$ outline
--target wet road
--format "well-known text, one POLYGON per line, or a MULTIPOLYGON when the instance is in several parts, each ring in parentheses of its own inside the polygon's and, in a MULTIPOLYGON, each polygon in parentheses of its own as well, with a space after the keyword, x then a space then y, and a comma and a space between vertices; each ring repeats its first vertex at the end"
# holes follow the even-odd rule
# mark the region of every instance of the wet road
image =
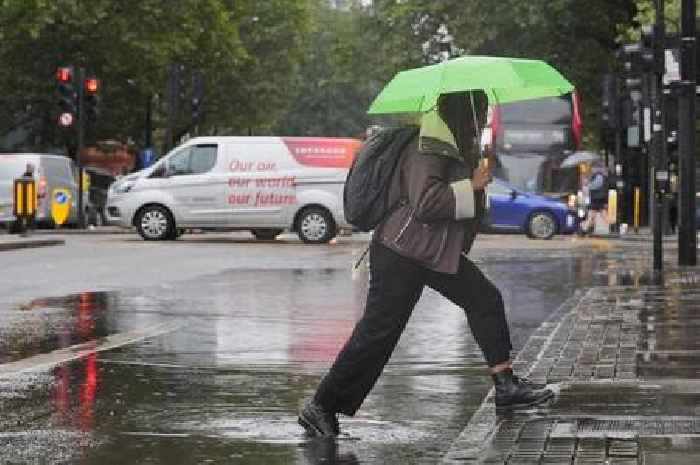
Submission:
MULTIPOLYGON (((291 241, 262 244, 206 236, 168 244, 168 262, 157 262, 165 277, 152 276, 140 287, 123 276, 144 271, 118 263, 98 278, 123 284, 107 292, 93 292, 100 285, 86 277, 82 291, 58 297, 50 283, 5 294, 0 302, 0 452, 5 463, 77 463, 84 464, 167 463, 313 464, 320 463, 434 463, 443 456, 490 388, 480 352, 471 338, 462 312, 431 290, 425 292, 382 378, 355 419, 341 418, 344 433, 337 444, 306 440, 296 422, 296 410, 311 393, 362 312, 367 280, 366 269, 353 275, 351 265, 364 248, 362 240, 342 238, 336 246, 310 247, 291 241), (176 269, 188 270, 188 258, 197 255, 195 270, 213 269, 210 274, 184 271, 183 279, 171 279, 176 269)), ((562 240, 544 243, 508 236, 487 236, 479 242, 473 256, 504 293, 515 349, 578 287, 630 283, 645 279, 634 262, 619 268, 621 252, 603 243, 562 240)), ((127 236, 76 240, 66 250, 110 247, 148 255, 145 244, 127 236)), ((62 289, 79 287, 82 274, 67 269, 73 263, 66 253, 66 263, 52 262, 53 270, 65 271, 70 278, 55 287, 62 289)), ((37 257, 55 252, 37 251, 24 256, 37 257)))

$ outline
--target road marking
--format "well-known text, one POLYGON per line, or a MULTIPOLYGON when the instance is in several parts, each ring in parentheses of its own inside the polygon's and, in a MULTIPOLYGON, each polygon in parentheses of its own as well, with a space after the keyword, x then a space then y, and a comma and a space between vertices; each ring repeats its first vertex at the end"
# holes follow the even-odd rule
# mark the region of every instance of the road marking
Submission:
POLYGON ((40 354, 17 361, 0 365, 0 377, 10 376, 31 371, 40 371, 75 360, 85 357, 91 354, 106 351, 131 344, 177 330, 184 325, 179 321, 173 321, 127 332, 122 332, 84 343, 63 348, 47 353, 40 354))

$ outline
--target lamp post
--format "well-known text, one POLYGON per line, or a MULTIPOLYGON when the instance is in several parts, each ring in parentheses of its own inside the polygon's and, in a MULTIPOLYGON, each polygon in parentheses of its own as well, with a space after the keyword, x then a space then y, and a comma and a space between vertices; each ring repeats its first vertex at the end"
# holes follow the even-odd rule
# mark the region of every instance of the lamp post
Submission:
POLYGON ((696 73, 697 69, 696 56, 696 7, 695 0, 682 0, 681 13, 681 53, 679 94, 679 162, 680 186, 678 263, 682 266, 695 266, 697 262, 697 245, 695 220, 696 180, 695 165, 696 73))

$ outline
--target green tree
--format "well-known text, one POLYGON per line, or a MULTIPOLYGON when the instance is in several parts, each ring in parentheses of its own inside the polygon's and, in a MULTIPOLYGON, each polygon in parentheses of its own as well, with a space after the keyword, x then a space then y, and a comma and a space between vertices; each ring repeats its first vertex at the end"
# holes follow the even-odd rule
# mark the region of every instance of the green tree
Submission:
POLYGON ((286 126, 296 133, 351 134, 367 123, 364 112, 375 95, 398 71, 426 64, 426 46, 433 42, 441 26, 445 24, 453 38, 455 48, 469 54, 489 54, 543 59, 556 67, 576 85, 583 99, 584 118, 588 143, 594 143, 598 130, 598 114, 601 74, 615 66, 614 55, 621 29, 635 23, 638 7, 636 0, 617 1, 593 0, 582 2, 567 0, 506 0, 495 2, 488 0, 445 0, 438 2, 426 0, 375 0, 370 3, 347 0, 341 8, 330 7, 327 1, 319 0, 310 53, 299 86, 304 89, 297 100, 293 115, 305 115, 297 120, 290 114, 284 120, 295 122, 286 126), (313 89, 314 76, 319 77, 317 93, 313 89))
MULTIPOLYGON (((206 77, 206 121, 200 128, 203 133, 239 133, 249 127, 270 126, 283 111, 289 97, 289 83, 301 51, 299 45, 307 27, 308 0, 283 1, 183 0, 123 0, 116 2, 109 0, 0 0, 0 78, 0 93, 6 111, 0 118, 0 131, 4 132, 23 119, 34 123, 32 130, 40 145, 54 145, 58 137, 52 117, 55 113, 53 74, 57 66, 64 64, 84 65, 103 80, 102 115, 91 134, 96 138, 112 138, 142 140, 146 99, 153 99, 155 111, 154 120, 157 130, 164 127, 165 90, 170 62, 184 63, 188 70, 201 69, 206 77)), ((183 109, 189 112, 189 104, 184 101, 183 109)))
POLYGON ((451 9, 443 14, 459 46, 474 54, 488 54, 543 59, 557 68, 577 87, 583 102, 586 143, 594 145, 598 134, 601 75, 615 67, 615 54, 619 32, 623 26, 633 23, 638 8, 634 0, 610 2, 606 0, 590 0, 585 2, 566 0, 533 0, 526 2, 511 0, 492 2, 485 0, 472 0, 469 7, 451 9))

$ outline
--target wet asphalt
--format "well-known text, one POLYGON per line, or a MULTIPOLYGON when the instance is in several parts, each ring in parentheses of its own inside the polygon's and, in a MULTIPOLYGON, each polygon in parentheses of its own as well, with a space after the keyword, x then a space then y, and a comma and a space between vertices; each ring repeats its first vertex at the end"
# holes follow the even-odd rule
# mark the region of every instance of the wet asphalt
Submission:
MULTIPOLYGON (((470 334, 463 313, 436 293, 426 290, 385 372, 356 417, 341 419, 343 434, 336 443, 307 439, 296 422, 296 411, 315 386, 360 317, 368 279, 366 265, 355 272, 350 268, 365 246, 361 239, 341 238, 335 246, 307 247, 288 239, 266 244, 187 236, 169 249, 170 261, 157 266, 186 269, 188 255, 207 248, 201 263, 211 260, 214 271, 183 279, 154 280, 145 286, 131 285, 101 292, 87 279, 83 291, 57 296, 50 283, 33 287, 35 297, 27 299, 28 289, 0 298, 0 455, 3 463, 123 464, 139 463, 334 464, 421 464, 438 462, 470 419, 491 386, 482 357, 470 334), (223 263, 215 247, 226 247, 229 255, 241 252, 242 260, 223 263), (62 349, 53 361, 43 355, 62 349)), ((596 285, 633 285, 648 282, 646 255, 613 247, 606 242, 563 238, 543 244, 516 236, 485 236, 471 255, 504 293, 515 350, 523 346, 534 329, 578 289, 596 285)), ((147 245, 130 236, 101 238, 95 247, 132 247, 136 254, 147 245)), ((125 273, 140 273, 125 266, 114 266, 115 282, 125 273)), ((74 238, 65 248, 82 247, 90 239, 74 238)))

